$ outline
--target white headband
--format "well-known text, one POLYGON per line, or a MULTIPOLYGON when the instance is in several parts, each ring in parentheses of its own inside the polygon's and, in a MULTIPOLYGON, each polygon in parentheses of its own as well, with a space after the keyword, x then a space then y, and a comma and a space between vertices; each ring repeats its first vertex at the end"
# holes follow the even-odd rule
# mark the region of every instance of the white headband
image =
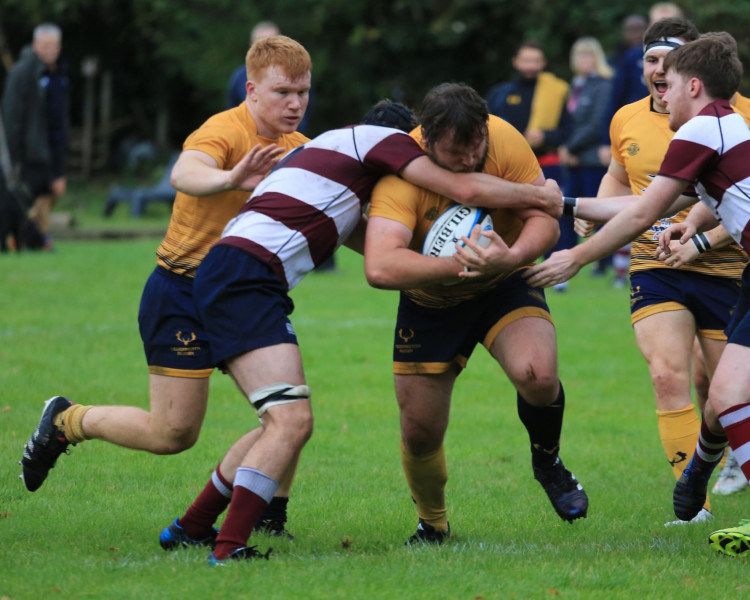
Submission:
POLYGON ((652 42, 644 47, 644 56, 652 50, 658 49, 659 50, 666 50, 670 51, 680 46, 684 45, 684 41, 678 38, 672 37, 663 37, 653 42, 652 42))

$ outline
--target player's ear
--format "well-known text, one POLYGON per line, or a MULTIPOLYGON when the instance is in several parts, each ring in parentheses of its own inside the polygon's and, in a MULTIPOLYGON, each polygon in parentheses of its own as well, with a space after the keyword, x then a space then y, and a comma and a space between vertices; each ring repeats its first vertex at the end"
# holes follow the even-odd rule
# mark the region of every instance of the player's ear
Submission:
POLYGON ((694 77, 689 80, 688 89, 690 93, 691 97, 697 97, 700 93, 703 86, 703 82, 699 79, 694 77))
POLYGON ((246 92, 248 96, 253 96, 256 88, 256 83, 253 79, 249 79, 246 83, 246 92))

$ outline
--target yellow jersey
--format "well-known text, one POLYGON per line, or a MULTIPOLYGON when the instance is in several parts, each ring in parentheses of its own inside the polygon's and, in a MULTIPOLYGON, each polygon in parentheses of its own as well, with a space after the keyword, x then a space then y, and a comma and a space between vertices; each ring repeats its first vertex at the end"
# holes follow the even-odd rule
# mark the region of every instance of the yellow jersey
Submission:
MULTIPOLYGON (((229 191, 203 197, 196 197, 177 191, 169 226, 165 236, 157 250, 157 264, 174 273, 192 278, 201 262, 213 244, 219 240, 228 221, 237 215, 238 211, 249 198, 250 193, 245 191, 229 191)), ((186 139, 182 150, 198 150, 211 156, 222 170, 231 170, 255 145, 260 144, 264 147, 274 143, 288 150, 295 148, 310 140, 298 132, 281 135, 277 140, 258 136, 256 123, 244 103, 234 108, 214 115, 186 139)))
MULTIPOLYGON (((374 189, 368 213, 370 217, 384 217, 406 225, 414 232, 409 248, 421 253, 425 236, 437 217, 454 203, 451 199, 414 185, 396 176, 388 176, 381 179, 374 189)), ((511 125, 498 117, 490 116, 488 122, 489 135, 487 156, 482 172, 497 176, 516 183, 532 183, 541 173, 541 169, 533 152, 523 136, 511 125)), ((417 303, 429 307, 449 307, 478 295, 483 291, 491 287, 507 275, 499 275, 492 278, 478 281, 468 280, 453 286, 439 286, 427 289, 407 290, 403 292, 417 303)), ((517 239, 524 223, 511 209, 496 209, 491 212, 494 229, 509 246, 517 239)), ((424 149, 420 127, 411 134, 424 149)))

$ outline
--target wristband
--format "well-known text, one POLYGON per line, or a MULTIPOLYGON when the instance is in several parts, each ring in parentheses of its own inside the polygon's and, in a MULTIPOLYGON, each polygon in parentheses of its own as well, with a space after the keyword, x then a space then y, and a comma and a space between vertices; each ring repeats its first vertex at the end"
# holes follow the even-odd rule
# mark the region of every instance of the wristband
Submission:
POLYGON ((573 197, 563 196, 563 215, 575 217, 577 213, 577 209, 578 197, 573 197))
POLYGON ((691 239, 696 247, 699 254, 709 251, 711 247, 710 243, 707 237, 703 232, 698 234, 694 235, 691 239))

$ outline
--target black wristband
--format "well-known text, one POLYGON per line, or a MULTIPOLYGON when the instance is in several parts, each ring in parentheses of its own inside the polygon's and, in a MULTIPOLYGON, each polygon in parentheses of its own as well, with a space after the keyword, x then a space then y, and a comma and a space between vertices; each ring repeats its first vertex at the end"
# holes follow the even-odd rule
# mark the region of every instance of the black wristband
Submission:
POLYGON ((577 213, 577 209, 578 197, 573 197, 563 196, 563 215, 575 217, 577 213))
POLYGON ((699 254, 709 251, 711 249, 711 245, 707 237, 703 232, 698 234, 694 235, 691 239, 696 247, 699 254))

